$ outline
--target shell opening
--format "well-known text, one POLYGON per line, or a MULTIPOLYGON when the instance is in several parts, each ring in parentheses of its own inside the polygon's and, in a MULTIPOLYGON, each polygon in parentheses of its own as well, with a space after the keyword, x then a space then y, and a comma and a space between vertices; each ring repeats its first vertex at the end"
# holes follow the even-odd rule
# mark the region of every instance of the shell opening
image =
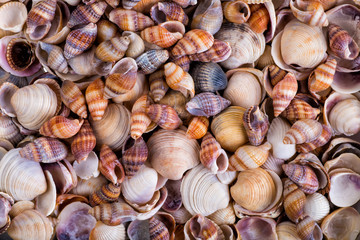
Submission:
POLYGON ((11 41, 8 46, 7 53, 8 58, 11 58, 11 64, 12 62, 14 68, 17 69, 25 69, 29 66, 31 65, 34 60, 34 53, 32 49, 31 45, 26 42, 22 41, 18 42, 13 43, 10 47, 11 41))

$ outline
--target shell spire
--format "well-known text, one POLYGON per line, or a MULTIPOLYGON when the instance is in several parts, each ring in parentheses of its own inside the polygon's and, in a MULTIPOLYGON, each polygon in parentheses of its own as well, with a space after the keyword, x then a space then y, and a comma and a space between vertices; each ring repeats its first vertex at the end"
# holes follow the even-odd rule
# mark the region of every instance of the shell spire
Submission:
POLYGON ((290 103, 291 101, 295 96, 297 92, 298 88, 298 84, 294 74, 293 73, 289 73, 285 75, 285 76, 281 81, 277 83, 273 89, 273 100, 274 112, 274 116, 277 117, 281 114, 290 103))
POLYGON ((104 13, 107 6, 106 2, 102 1, 98 1, 100 2, 95 2, 91 4, 87 5, 78 5, 76 9, 72 12, 68 23, 67 26, 70 28, 83 24, 93 23, 97 23, 98 21, 104 13))
POLYGON ((96 138, 88 120, 85 120, 80 130, 73 140, 71 144, 71 151, 75 158, 79 163, 82 161, 86 160, 86 159, 91 151, 95 148, 96 144, 96 138))

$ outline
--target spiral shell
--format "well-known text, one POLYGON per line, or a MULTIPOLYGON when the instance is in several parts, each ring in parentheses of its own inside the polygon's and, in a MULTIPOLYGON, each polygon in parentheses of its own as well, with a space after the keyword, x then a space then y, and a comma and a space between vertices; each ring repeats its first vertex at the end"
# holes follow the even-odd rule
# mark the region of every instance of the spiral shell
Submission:
POLYGON ((98 1, 100 2, 95 2, 91 4, 87 5, 78 5, 76 9, 72 12, 68 23, 67 26, 70 28, 72 28, 79 25, 93 23, 97 23, 98 21, 104 13, 107 6, 107 4, 103 1, 98 1))
POLYGON ((130 39, 130 43, 126 52, 126 56, 129 57, 136 58, 144 52, 145 48, 144 42, 141 37, 137 34, 133 32, 129 31, 124 31, 122 35, 123 36, 128 36, 130 39))
POLYGON ((82 28, 80 28, 72 31, 68 34, 64 48, 64 55, 66 59, 69 59, 79 55, 91 47, 94 42, 95 42, 97 33, 97 25, 93 23, 90 23, 82 28))
MULTIPOLYGON (((190 73, 194 79, 196 91, 197 90, 201 92, 216 92, 216 91, 225 89, 227 85, 227 80, 226 76, 224 72, 218 64, 210 62, 211 63, 199 63, 194 66, 191 70, 190 73)), ((215 41, 214 45, 217 42, 215 41)))
POLYGON ((184 36, 175 46, 172 50, 172 54, 175 56, 180 56, 204 52, 210 48, 211 48, 214 42, 214 37, 208 32, 204 30, 198 29, 195 29, 188 31, 184 36))
POLYGON ((88 120, 85 120, 80 129, 78 133, 74 138, 71 144, 71 151, 76 160, 80 163, 80 162, 85 160, 88 156, 89 153, 95 148, 96 144, 96 139, 92 129, 88 120))
POLYGON ((319 109, 314 107, 307 102, 301 99, 296 98, 296 95, 295 97, 290 103, 286 109, 281 113, 281 115, 291 121, 295 121, 301 119, 316 119, 320 112, 320 110, 319 109))
POLYGON ((319 137, 322 131, 322 126, 318 121, 311 119, 302 119, 297 121, 293 124, 293 125, 287 132, 283 140, 283 143, 288 144, 300 144, 313 141, 314 140, 319 137))
POLYGON ((251 15, 247 22, 252 30, 257 33, 262 33, 267 30, 270 19, 270 17, 267 9, 264 5, 260 4, 254 4, 249 6, 250 7, 251 15))
POLYGON ((15 145, 20 142, 23 138, 23 136, 18 128, 15 124, 10 117, 4 116, 0 116, 0 138, 8 140, 10 143, 15 145))
POLYGON ((123 167, 120 163, 115 154, 107 145, 103 144, 101 147, 100 154, 100 158, 99 169, 102 174, 110 181, 114 184, 115 184, 123 182, 123 181, 125 177, 125 173, 123 167))
POLYGON ((309 216, 305 216, 297 225, 296 227, 298 235, 299 235, 300 239, 314 239, 318 240, 323 239, 323 234, 320 228, 316 222, 310 217, 309 216))
POLYGON ((97 23, 97 42, 100 43, 104 42, 105 41, 110 40, 115 37, 117 36, 118 30, 117 26, 113 23, 107 20, 106 20, 103 19, 98 22, 97 23))
POLYGON ((226 99, 212 93, 206 92, 207 93, 202 93, 198 94, 187 103, 186 106, 187 111, 193 115, 198 116, 207 116, 205 117, 213 116, 219 113, 230 105, 231 103, 230 101, 226 99))
POLYGON ((23 71, 29 68, 34 63, 35 57, 33 46, 26 40, 22 38, 12 38, 8 43, 6 47, 6 60, 11 69, 18 71, 23 71))
POLYGON ((153 5, 153 6, 150 11, 151 17, 156 23, 160 24, 169 21, 176 21, 180 22, 185 25, 187 25, 189 20, 188 16, 186 14, 182 8, 177 3, 171 2, 160 2, 158 3, 153 5))
POLYGON ((329 37, 329 45, 332 52, 334 54, 339 57, 343 59, 350 60, 354 60, 359 54, 360 49, 358 45, 347 31, 343 29, 339 26, 334 24, 330 24, 328 29, 330 30, 328 31, 329 37))
POLYGON ((302 22, 303 22, 312 26, 317 26, 324 27, 328 26, 329 22, 326 15, 324 11, 324 8, 321 2, 302 2, 294 0, 290 0, 290 7, 295 17, 302 22))
POLYGON ((55 116, 43 124, 39 131, 43 136, 46 136, 56 138, 63 138, 63 139, 72 137, 73 136, 78 133, 84 121, 85 120, 80 120, 76 119, 72 120, 66 118, 62 116, 55 116))
POLYGON ((330 59, 332 60, 328 60, 323 64, 319 65, 311 74, 309 77, 308 81, 309 91, 314 92, 318 92, 323 91, 330 87, 333 80, 336 69, 337 61, 334 59, 330 59))
POLYGON ((71 110, 75 113, 82 118, 87 118, 87 111, 85 102, 85 98, 78 86, 73 82, 68 80, 65 80, 62 85, 61 90, 61 98, 64 104, 71 110))
POLYGON ((137 99, 133 106, 131 116, 130 130, 130 134, 133 139, 138 139, 147 129, 150 125, 151 124, 151 120, 147 114, 146 115, 146 110, 149 105, 150 105, 151 101, 151 99, 146 95, 144 95, 137 99))
POLYGON ((85 94, 86 101, 89 109, 90 114, 93 120, 96 121, 101 120, 104 114, 108 104, 108 100, 104 98, 104 88, 105 86, 103 82, 99 77, 98 79, 94 80, 87 88, 85 94))
POLYGON ((150 119, 156 123, 162 128, 168 130, 172 130, 178 128, 182 123, 181 119, 178 116, 176 112, 172 107, 165 105, 157 104, 153 104, 146 108, 146 113, 150 118, 150 119))
POLYGON ((135 140, 131 138, 129 138, 123 147, 122 152, 122 163, 124 167, 125 173, 128 178, 130 178, 135 175, 144 164, 148 157, 148 149, 146 144, 142 137, 140 137, 135 140))
POLYGON ((292 164, 285 164, 283 165, 283 169, 285 173, 289 178, 291 180, 305 193, 307 194, 311 194, 317 191, 319 187, 319 182, 317 177, 314 171, 308 166, 304 166, 296 164, 290 163, 292 164))
POLYGON ((137 58, 136 57, 136 62, 139 68, 141 73, 148 74, 150 74, 156 71, 162 64, 166 62, 169 57, 169 52, 166 50, 150 50, 141 55, 137 58))
POLYGON ((131 9, 141 1, 142 0, 122 0, 122 6, 126 9, 131 9))
POLYGON ((298 89, 298 84, 294 74, 290 73, 289 73, 285 75, 285 76, 281 81, 276 84, 273 90, 273 96, 274 116, 276 117, 280 115, 290 103, 296 94, 298 89))
POLYGON ((165 79, 165 75, 163 70, 159 70, 150 75, 149 78, 150 90, 149 95, 153 98, 155 102, 159 102, 165 95, 169 87, 168 86, 165 79))
POLYGON ((328 142, 332 136, 332 130, 330 126, 323 124, 322 125, 322 131, 320 135, 315 139, 312 141, 306 143, 300 144, 299 143, 296 147, 296 150, 301 153, 306 153, 314 150, 319 147, 321 147, 328 143, 328 142))
POLYGON ((192 22, 191 23, 191 28, 194 29, 200 29, 205 30, 213 34, 217 33, 221 27, 223 20, 223 13, 222 9, 221 2, 220 0, 211 0, 207 1, 200 1, 194 13, 192 22))
POLYGON ((126 36, 122 37, 115 37, 105 41, 101 42, 100 45, 96 48, 95 53, 96 57, 105 62, 115 62, 121 59, 125 54, 126 50, 127 50, 130 43, 130 38, 126 36))
POLYGON ((201 116, 200 117, 196 116, 197 117, 194 117, 190 120, 189 125, 187 130, 186 135, 189 139, 199 139, 203 137, 207 132, 209 124, 209 121, 207 117, 201 116))
POLYGON ((191 99, 195 94, 195 88, 193 79, 190 74, 186 72, 179 66, 174 63, 170 62, 164 65, 164 72, 168 86, 174 90, 180 91, 186 98, 190 95, 191 99))
POLYGON ((0 24, 0 29, 6 31, 16 32, 20 32, 22 29, 27 19, 27 10, 25 5, 21 2, 8 2, 4 4, 3 4, 0 9, 0 13, 2 17, 2 20, 0 24))
POLYGON ((104 185, 98 190, 92 193, 89 197, 89 202, 91 206, 95 206, 100 204, 103 203, 108 203, 113 202, 117 200, 120 194, 121 190, 121 185, 119 184, 114 185, 113 183, 109 183, 109 184, 104 185))
POLYGON ((256 146, 261 144, 263 141, 269 128, 269 123, 268 116, 262 112, 258 106, 253 106, 249 108, 248 108, 244 114, 243 117, 243 121, 244 127, 248 136, 249 141, 251 144, 256 146))
POLYGON ((236 0, 236 1, 229 2, 225 2, 223 6, 224 17, 230 22, 240 24, 245 22, 249 19, 251 12, 249 7, 248 4, 240 0, 236 0))
POLYGON ((284 200, 284 206, 285 212, 289 219, 294 222, 297 223, 300 219, 304 217, 305 213, 304 214, 304 209, 306 201, 306 197, 303 191, 297 187, 295 183, 288 179, 286 179, 284 183, 284 190, 283 194, 284 200))
POLYGON ((109 20, 114 23, 121 29, 124 31, 134 31, 132 32, 140 31, 146 28, 154 25, 154 23, 150 18, 143 14, 132 10, 127 10, 119 8, 115 8, 117 9, 112 10, 109 15, 109 20))
POLYGON ((231 47, 229 43, 227 42, 215 39, 213 44, 211 48, 204 52, 195 54, 189 55, 189 59, 192 61, 208 62, 212 62, 214 63, 218 62, 222 62, 226 60, 230 57, 231 53, 231 47))
POLYGON ((69 71, 67 60, 65 58, 63 54, 63 50, 58 46, 49 44, 43 42, 39 42, 39 44, 38 48, 40 48, 47 53, 47 63, 48 67, 52 68, 52 69, 65 74, 69 71))

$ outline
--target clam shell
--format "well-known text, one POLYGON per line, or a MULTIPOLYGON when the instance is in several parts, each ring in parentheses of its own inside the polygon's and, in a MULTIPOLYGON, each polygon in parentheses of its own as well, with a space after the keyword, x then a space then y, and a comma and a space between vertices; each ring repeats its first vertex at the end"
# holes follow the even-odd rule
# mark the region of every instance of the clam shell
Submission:
POLYGON ((74 28, 74 27, 79 25, 93 23, 97 23, 98 21, 104 13, 107 6, 107 4, 103 1, 98 1, 100 2, 95 2, 91 4, 87 5, 78 5, 76 9, 72 12, 69 20, 67 26, 70 28, 74 28))
POLYGON ((144 52, 145 48, 144 42, 141 37, 137 34, 133 32, 129 31, 124 31, 122 35, 123 36, 128 36, 130 39, 130 43, 127 50, 125 54, 126 54, 127 57, 137 58, 139 56, 144 52))
POLYGON ((177 4, 178 3, 168 2, 160 2, 156 4, 155 4, 151 7, 150 12, 151 17, 155 22, 159 24, 170 21, 176 21, 180 22, 185 25, 187 25, 189 20, 188 16, 187 16, 182 7, 177 4))
POLYGON ((166 50, 152 50, 148 51, 136 58, 136 62, 138 66, 140 72, 146 74, 150 74, 156 71, 162 64, 166 62, 169 57, 169 52, 166 50))
POLYGON ((92 23, 89 23, 89 24, 79 29, 74 30, 69 33, 66 39, 66 43, 64 47, 64 55, 66 59, 69 59, 79 55, 85 51, 90 48, 96 39, 97 31, 97 25, 92 23))
POLYGON ((235 0, 237 1, 227 2, 223 3, 223 9, 224 17, 230 22, 240 24, 246 22, 249 18, 251 14, 250 8, 249 8, 248 4, 243 1, 239 0, 235 0))
POLYGON ((197 115, 190 120, 186 134, 187 137, 191 139, 199 139, 203 137, 207 132, 209 125, 209 119, 203 116, 198 117, 197 115))
POLYGON ((103 19, 97 22, 97 42, 101 43, 105 41, 110 40, 115 37, 116 37, 118 33, 118 29, 116 25, 108 20, 103 19))
POLYGON ((202 29, 214 34, 220 30, 223 20, 223 13, 222 9, 221 2, 220 0, 210 0, 208 1, 200 1, 194 13, 192 22, 191 23, 191 28, 194 29, 202 29))
POLYGON ((304 165, 300 165, 291 163, 289 164, 285 164, 282 166, 285 174, 296 184, 297 184, 302 191, 307 194, 312 194, 318 190, 319 188, 319 182, 317 177, 314 171, 311 167, 304 165))
POLYGON ((8 140, 11 144, 15 145, 19 143, 24 137, 20 132, 18 128, 14 123, 10 117, 4 116, 0 116, 0 138, 2 138, 8 140))
POLYGON ((26 40, 22 38, 18 38, 14 37, 8 43, 6 47, 6 51, 5 56, 7 62, 11 69, 15 70, 16 71, 24 71, 32 66, 33 62, 34 64, 35 56, 33 46, 26 40))
POLYGON ((97 177, 100 173, 98 169, 99 161, 99 160, 95 152, 90 152, 88 155, 88 157, 86 159, 79 163, 76 160, 73 164, 73 167, 76 173, 76 175, 82 179, 86 179, 85 180, 93 177, 97 177))
POLYGON ((96 138, 88 120, 85 120, 80 129, 78 133, 74 138, 71 144, 71 151, 75 159, 79 162, 80 162, 86 159, 89 153, 95 148, 96 144, 96 138))
POLYGON ((323 218, 327 216, 328 215, 330 211, 330 207, 329 202, 326 198, 326 197, 319 193, 315 193, 307 196, 304 208, 304 213, 314 219, 314 221, 321 222, 323 218))
POLYGON ((129 44, 130 44, 130 38, 126 36, 122 37, 115 37, 105 41, 101 42, 99 46, 96 48, 95 55, 101 60, 107 62, 114 62, 119 60, 124 56, 129 44))
POLYGON ((346 152, 339 155, 339 156, 331 160, 326 161, 324 165, 325 169, 329 172, 332 170, 339 168, 347 168, 352 170, 357 173, 360 173, 360 169, 358 164, 359 160, 359 157, 355 154, 350 152, 346 152))
POLYGON ((114 23, 121 29, 124 31, 134 31, 132 32, 140 31, 146 28, 154 25, 154 23, 150 18, 143 14, 142 13, 131 10, 122 9, 120 8, 116 8, 109 13, 109 20, 114 23))
POLYGON ((290 220, 296 223, 300 220, 305 216, 304 208, 305 208, 306 201, 306 197, 303 191, 297 187, 298 186, 289 179, 285 179, 284 184, 284 189, 283 193, 284 201, 284 209, 287 216, 290 220))
POLYGON ((215 39, 213 44, 211 48, 204 52, 195 54, 189 55, 189 59, 193 61, 210 62, 216 63, 217 62, 222 62, 226 60, 230 57, 232 51, 229 43, 227 42, 215 39))
POLYGON ((196 90, 202 92, 216 92, 216 91, 225 89, 227 86, 227 80, 226 76, 224 72, 218 64, 211 62, 207 63, 199 63, 194 66, 191 70, 190 73, 194 80, 196 90))
POLYGON ((262 112, 261 111, 258 106, 253 106, 249 108, 248 108, 244 114, 243 117, 243 121, 244 127, 248 136, 249 140, 251 144, 256 146, 261 144, 263 141, 269 128, 269 125, 268 116, 262 112))
POLYGON ((66 118, 62 116, 55 116, 43 124, 39 131, 39 133, 45 136, 56 138, 63 138, 61 139, 69 138, 77 134, 79 131, 84 121, 76 119, 72 120, 66 118))
POLYGON ((186 110, 191 114, 197 116, 207 116, 205 117, 213 116, 219 113, 226 108, 231 104, 229 100, 226 99, 212 93, 207 92, 198 94, 193 98, 186 104, 186 110))
POLYGON ((31 201, 24 201, 20 200, 22 201, 17 201, 12 207, 9 213, 9 215, 12 219, 16 217, 18 215, 26 210, 30 210, 35 208, 35 204, 31 201))
POLYGON ((234 210, 231 204, 229 204, 226 208, 220 209, 208 216, 208 218, 220 226, 226 224, 228 225, 236 223, 235 222, 236 218, 234 210))
POLYGON ((108 203, 116 201, 119 197, 121 190, 121 185, 119 184, 114 185, 113 183, 109 183, 104 185, 99 189, 91 194, 89 197, 89 202, 91 206, 95 206, 100 204, 103 203, 108 203))
POLYGON ((195 94, 195 88, 193 79, 190 74, 185 71, 179 66, 174 63, 170 62, 164 65, 164 72, 166 80, 166 82, 171 89, 179 91, 187 98, 190 94, 191 99, 195 94))
POLYGON ((131 9, 141 1, 142 0, 122 0, 122 6, 126 9, 131 9))
POLYGON ((328 29, 329 45, 331 50, 334 55, 343 59, 350 60, 354 60, 359 54, 359 47, 357 43, 349 33, 344 29, 337 25, 332 23, 329 27, 328 29))
POLYGON ((2 16, 0 26, 1 29, 7 31, 15 32, 19 32, 22 30, 23 26, 24 25, 27 18, 27 11, 26 7, 23 3, 19 2, 7 2, 0 7, 0 15, 2 16))
POLYGON ((140 137, 135 140, 131 138, 128 139, 123 147, 122 152, 122 164, 123 164, 126 176, 130 179, 131 177, 135 176, 144 164, 148 157, 148 149, 146 144, 142 137, 140 137))
POLYGON ((235 226, 240 235, 242 239, 246 240, 255 239, 264 239, 275 240, 277 239, 276 230, 276 223, 273 219, 257 217, 250 217, 248 218, 244 218, 238 221, 235 226))
POLYGON ((100 154, 100 158, 99 169, 103 176, 104 176, 110 181, 114 184, 120 183, 123 182, 125 175, 124 169, 117 158, 116 154, 106 145, 104 143, 101 147, 100 154))
POLYGON ((126 235, 126 231, 124 226, 125 225, 121 224, 117 226, 109 226, 105 224, 100 221, 98 221, 93 229, 90 234, 90 240, 121 240, 125 239, 126 235))
POLYGON ((62 85, 61 90, 61 98, 64 104, 80 117, 83 118, 87 118, 87 110, 85 100, 85 98, 78 86, 73 82, 68 80, 65 80, 62 85))
POLYGON ((287 222, 282 222, 278 224, 277 223, 276 230, 278 237, 279 240, 300 240, 300 238, 297 233, 295 224, 289 221, 285 221, 287 222))
POLYGON ((155 72, 149 76, 149 80, 150 90, 149 95, 153 98, 155 102, 159 102, 165 95, 169 87, 166 82, 165 77, 164 71, 162 70, 160 70, 155 72))
POLYGON ((146 113, 152 121, 156 123, 162 128, 168 130, 173 130, 179 127, 182 123, 181 119, 178 116, 175 110, 171 107, 166 105, 156 104, 152 104, 146 108, 146 113))
POLYGON ((184 35, 184 36, 174 47, 171 52, 175 57, 180 56, 204 52, 210 48, 211 48, 214 42, 214 38, 211 33, 205 30, 198 29, 194 29, 189 31, 184 35))
POLYGON ((85 96, 89 111, 92 119, 95 121, 101 120, 103 116, 108 105, 108 100, 104 99, 104 90, 105 86, 103 82, 99 77, 98 79, 94 80, 87 88, 85 94, 85 96))

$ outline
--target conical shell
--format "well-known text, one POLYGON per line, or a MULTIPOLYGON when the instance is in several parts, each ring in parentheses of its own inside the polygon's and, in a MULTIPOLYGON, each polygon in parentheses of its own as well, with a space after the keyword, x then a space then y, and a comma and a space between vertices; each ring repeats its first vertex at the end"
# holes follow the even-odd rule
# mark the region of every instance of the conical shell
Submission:
POLYGON ((121 59, 125 54, 126 50, 127 50, 130 43, 130 38, 126 36, 122 37, 115 37, 109 40, 104 41, 100 43, 100 45, 96 48, 95 55, 101 60, 107 62, 115 62, 121 59))
POLYGON ((283 167, 284 172, 289 178, 291 180, 297 185, 299 186, 299 187, 304 193, 311 194, 315 192, 319 189, 319 182, 317 177, 315 173, 310 166, 304 166, 296 164, 284 164, 283 167))
POLYGON ((244 127, 248 136, 249 141, 251 144, 256 146, 261 144, 263 141, 266 135, 269 128, 269 123, 268 116, 262 112, 258 106, 253 106, 249 108, 248 108, 244 114, 243 117, 243 121, 244 127))
POLYGON ((159 24, 170 21, 176 21, 180 22, 185 25, 187 25, 189 20, 188 16, 186 14, 182 8, 177 3, 171 2, 160 2, 158 3, 153 5, 153 6, 150 10, 150 14, 152 19, 157 23, 159 24))
POLYGON ((359 46, 347 31, 343 29, 339 26, 334 24, 330 24, 328 33, 329 35, 329 45, 332 52, 333 53, 337 56, 343 59, 350 60, 352 60, 356 58, 359 54, 359 46))
POLYGON ((190 60, 188 55, 184 55, 184 56, 173 58, 171 58, 171 61, 182 68, 184 71, 188 72, 190 70, 190 66, 191 60, 190 60))
POLYGON ((179 22, 175 21, 169 21, 171 22, 166 22, 161 24, 157 26, 150 27, 145 29, 141 32, 141 36, 144 40, 148 42, 156 45, 162 48, 166 48, 170 47, 183 37, 183 35, 185 32, 185 28, 183 24, 179 22))
POLYGON ((223 13, 222 9, 221 2, 220 0, 211 0, 207 1, 200 1, 194 13, 193 18, 191 24, 191 28, 194 29, 200 29, 205 30, 211 33, 212 34, 214 34, 219 31, 223 21, 223 13))
POLYGON ((26 210, 14 218, 8 230, 7 231, 10 237, 15 240, 18 240, 26 238, 29 239, 51 239, 53 235, 54 230, 52 224, 46 216, 39 212, 35 210, 26 210))
POLYGON ((190 94, 191 99, 195 94, 195 89, 194 82, 190 74, 186 72, 179 66, 171 62, 168 63, 164 65, 164 73, 166 78, 166 82, 171 89, 179 91, 187 98, 190 94))
POLYGON ((143 14, 132 10, 127 10, 119 8, 115 8, 117 9, 112 10, 109 15, 109 20, 114 23, 121 29, 124 31, 134 31, 132 32, 140 31, 146 28, 154 25, 154 23, 150 18, 143 14))
POLYGON ((300 238, 297 233, 295 224, 289 221, 285 221, 278 224, 277 223, 276 230, 278 237, 279 240, 300 240, 300 238))
POLYGON ((267 9, 264 5, 260 4, 254 4, 249 6, 250 7, 251 15, 247 22, 252 30, 257 33, 262 33, 267 30, 270 19, 270 17, 267 9))
POLYGON ((125 239, 126 235, 126 231, 124 225, 122 224, 115 226, 109 226, 105 224, 100 221, 98 221, 92 231, 91 231, 89 240, 121 240, 125 239))
POLYGON ((321 147, 328 143, 332 136, 332 130, 330 126, 323 124, 322 125, 322 131, 320 135, 314 140, 310 142, 297 145, 296 148, 297 151, 301 153, 305 153, 310 152, 314 150, 319 147, 321 147))
POLYGON ((164 63, 168 60, 169 56, 169 52, 166 50, 151 50, 149 51, 148 51, 136 58, 136 62, 140 70, 138 70, 142 73, 146 74, 150 74, 154 72, 164 63))
POLYGON ((150 75, 149 78, 150 90, 149 95, 153 98, 155 102, 159 102, 165 95, 169 87, 166 82, 165 77, 164 71, 163 70, 159 70, 150 75))
POLYGON ((208 32, 204 30, 199 29, 195 29, 187 32, 184 36, 175 46, 172 50, 172 54, 175 56, 180 56, 198 53, 204 52, 210 48, 211 48, 214 42, 214 37, 208 32))
POLYGON ((151 104, 151 100, 148 95, 144 95, 137 99, 133 106, 131 116, 130 130, 130 134, 133 139, 137 139, 142 136, 143 133, 146 132, 147 128, 149 127, 151 123, 151 119, 149 117, 146 113, 146 111, 147 107, 151 104))
POLYGON ((296 121, 288 131, 287 131, 283 140, 283 143, 288 144, 300 144, 310 142, 318 138, 322 132, 322 125, 318 121, 311 119, 303 119, 296 121))
POLYGON ((314 107, 305 101, 301 99, 299 99, 295 97, 281 114, 281 116, 285 117, 286 118, 290 121, 295 121, 301 119, 316 119, 317 117, 320 113, 320 109, 314 107))
POLYGON ((60 138, 62 139, 69 138, 77 134, 79 131, 84 121, 85 120, 80 120, 76 119, 72 120, 64 117, 62 116, 55 116, 43 124, 39 131, 39 133, 45 136, 56 138, 60 138))
POLYGON ((205 117, 213 116, 219 113, 229 106, 231 103, 230 101, 226 99, 212 93, 207 92, 198 94, 187 103, 186 106, 187 111, 193 115, 198 116, 207 116, 205 117))
POLYGON ((296 223, 305 216, 304 209, 306 201, 306 197, 303 191, 298 188, 296 184, 294 184, 291 180, 287 179, 286 179, 284 183, 284 190, 283 194, 284 200, 284 206, 285 212, 288 218, 292 221, 296 223))
POLYGON ((148 157, 148 149, 146 144, 142 137, 135 139, 129 138, 123 147, 122 152, 122 164, 123 164, 126 176, 129 178, 136 175, 139 170, 144 164, 148 157))
POLYGON ((229 22, 241 24, 242 23, 247 22, 251 14, 250 8, 249 8, 248 4, 240 0, 230 2, 226 2, 223 4, 223 8, 224 16, 229 22))
MULTIPOLYGON (((224 72, 218 64, 210 62, 211 63, 199 63, 194 66, 191 70, 190 73, 194 79, 195 85, 196 90, 202 92, 216 92, 216 91, 225 89, 227 85, 227 78, 224 72)), ((217 42, 215 41, 214 45, 217 42)))
POLYGON ((211 62, 215 63, 218 62, 222 62, 226 60, 230 57, 232 51, 229 43, 227 42, 215 39, 213 44, 211 48, 204 52, 195 54, 189 55, 190 60, 194 61, 207 62, 211 62))
POLYGON ((294 1, 290 1, 290 7, 295 17, 300 21, 310 25, 313 26, 325 27, 328 26, 329 22, 326 15, 324 11, 324 8, 321 2, 310 2, 294 1))
POLYGON ((69 59, 79 55, 91 47, 94 42, 95 42, 97 33, 97 25, 93 23, 89 23, 89 24, 81 28, 71 31, 68 35, 66 39, 66 43, 64 47, 64 55, 66 59, 69 59))
POLYGON ((100 158, 99 169, 102 174, 110 181, 114 184, 120 183, 124 181, 125 175, 124 169, 123 167, 120 163, 116 155, 115 154, 107 145, 103 144, 101 147, 100 154, 100 158))
POLYGON ((207 117, 201 116, 200 117, 196 116, 191 119, 187 129, 186 136, 191 139, 199 139, 203 137, 207 132, 209 125, 209 121, 207 117))
POLYGON ((98 190, 92 193, 89 197, 89 202, 91 206, 95 206, 100 204, 103 203, 108 203, 113 202, 117 200, 120 194, 121 189, 121 185, 119 184, 114 185, 113 183, 109 183, 109 184, 104 185, 98 190))
POLYGON ((323 234, 320 228, 316 222, 310 217, 309 216, 305 216, 305 218, 300 221, 297 225, 296 227, 297 231, 298 234, 301 239, 310 239, 319 240, 323 239, 323 234))
POLYGON ((85 120, 78 133, 74 138, 71 144, 71 151, 73 155, 78 162, 80 162, 86 159, 89 153, 95 148, 96 144, 96 139, 92 129, 88 120, 85 120))
POLYGON ((82 118, 87 118, 87 110, 85 102, 85 98, 78 86, 73 82, 68 80, 65 80, 62 85, 61 90, 61 98, 64 104, 71 110, 75 113, 82 118))
POLYGON ((10 117, 4 116, 0 116, 0 138, 2 138, 8 140, 11 144, 15 145, 19 143, 24 137, 20 132, 18 128, 15 124, 10 117))
POLYGON ((264 164, 267 159, 269 155, 269 151, 271 148, 271 144, 267 142, 266 143, 257 147, 256 146, 248 145, 241 146, 241 147, 237 149, 235 153, 229 159, 229 170, 242 171, 249 169, 257 168, 264 164))
POLYGON ((2 17, 0 25, 0 29, 7 31, 16 32, 20 32, 22 29, 27 19, 27 10, 25 5, 21 2, 7 2, 0 7, 0 14, 2 17))
POLYGON ((220 145, 216 140, 211 134, 212 133, 207 133, 202 140, 201 144, 200 155, 200 160, 202 164, 212 172, 215 174, 225 172, 227 169, 229 164, 229 160, 226 152, 222 149, 220 145))
POLYGON ((93 23, 97 23, 98 21, 104 13, 107 6, 107 4, 103 1, 98 1, 100 2, 95 2, 91 4, 87 5, 78 5, 76 9, 72 12, 68 23, 67 26, 70 28, 72 28, 79 25, 93 23))
POLYGON ((332 60, 328 60, 323 64, 319 65, 311 74, 309 77, 308 82, 309 91, 314 92, 319 92, 325 90, 330 87, 330 86, 333 81, 334 76, 336 69, 337 61, 334 59, 330 59, 332 60))
POLYGON ((56 139, 43 137, 41 137, 34 140, 34 142, 29 143, 24 147, 19 152, 22 157, 33 161, 38 162, 50 163, 62 160, 67 156, 68 152, 67 148, 63 143, 56 139))
POLYGON ((145 48, 144 42, 141 37, 137 34, 133 32, 129 31, 124 31, 122 35, 123 36, 128 36, 130 39, 130 43, 126 52, 126 56, 129 57, 136 58, 142 54, 144 52, 145 48))
POLYGON ((108 105, 108 100, 104 98, 104 90, 105 86, 103 82, 99 77, 98 79, 94 80, 87 88, 85 94, 86 101, 89 109, 90 114, 93 120, 96 121, 101 120, 103 116, 108 105))
POLYGON ((153 104, 146 108, 146 113, 150 118, 150 119, 156 123, 162 128, 168 130, 172 130, 178 128, 182 123, 181 119, 178 116, 175 110, 171 107, 167 105, 155 104, 153 104))
POLYGON ((65 74, 69 72, 68 64, 63 54, 63 50, 59 46, 48 44, 43 42, 39 42, 39 46, 37 46, 47 53, 47 65, 52 69, 65 74))
POLYGON ((274 116, 276 117, 278 116, 284 111, 296 94, 298 89, 298 84, 294 74, 290 73, 288 73, 281 81, 277 83, 273 89, 273 96, 274 116))

